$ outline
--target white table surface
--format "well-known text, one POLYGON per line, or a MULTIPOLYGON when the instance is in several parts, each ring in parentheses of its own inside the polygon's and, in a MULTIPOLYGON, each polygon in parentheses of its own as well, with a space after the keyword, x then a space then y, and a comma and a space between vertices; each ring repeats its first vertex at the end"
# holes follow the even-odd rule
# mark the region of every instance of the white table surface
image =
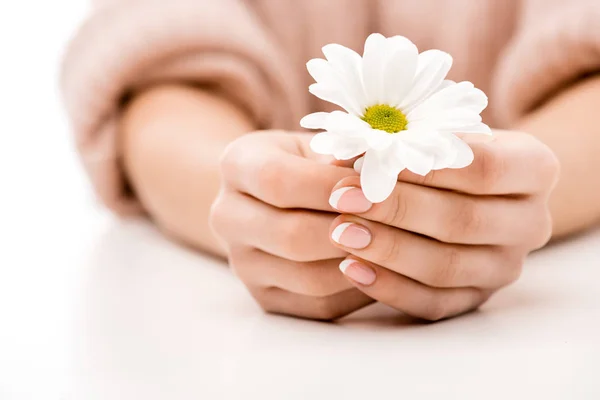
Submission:
POLYGON ((170 243, 144 221, 118 221, 96 205, 75 156, 54 86, 59 50, 85 9, 76 1, 37 2, 25 1, 0 7, 0 47, 14 53, 0 76, 0 333, 0 400, 274 399, 442 399, 600 399, 600 231, 594 231, 531 255, 521 281, 493 297, 477 313, 434 324, 418 324, 381 305, 371 306, 332 325, 263 314, 223 264, 170 243), (34 17, 26 13, 35 6, 38 11, 34 17))

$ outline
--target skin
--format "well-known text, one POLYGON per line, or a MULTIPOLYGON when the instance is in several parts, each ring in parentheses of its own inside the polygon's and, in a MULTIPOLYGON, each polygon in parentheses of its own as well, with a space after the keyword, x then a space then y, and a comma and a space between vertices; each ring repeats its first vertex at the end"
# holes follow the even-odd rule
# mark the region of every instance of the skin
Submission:
POLYGON ((600 183, 593 172, 600 170, 600 160, 592 151, 600 147, 600 127, 595 122, 595 106, 600 100, 600 78, 592 77, 567 88, 527 115, 510 131, 496 131, 491 141, 465 135, 475 154, 475 162, 465 169, 436 171, 424 177, 402 172, 391 198, 362 212, 342 212, 327 203, 333 189, 361 186, 355 170, 312 154, 307 147, 312 134, 269 131, 244 134, 254 129, 247 115, 218 95, 204 89, 170 85, 157 86, 138 94, 127 108, 122 119, 124 166, 134 188, 158 226, 174 237, 200 249, 228 257, 232 268, 265 311, 323 320, 336 319, 377 300, 413 316, 429 320, 439 320, 475 309, 501 288, 518 279, 526 254, 544 245, 552 237, 564 236, 594 225, 600 217, 600 183), (335 228, 344 222, 356 223, 371 240, 364 246, 356 249, 336 242, 330 237, 335 228), (344 259, 352 260, 344 275, 338 267, 344 259), (366 285, 353 278, 368 276, 375 278, 366 285), (209 234, 209 221, 219 240, 209 234))

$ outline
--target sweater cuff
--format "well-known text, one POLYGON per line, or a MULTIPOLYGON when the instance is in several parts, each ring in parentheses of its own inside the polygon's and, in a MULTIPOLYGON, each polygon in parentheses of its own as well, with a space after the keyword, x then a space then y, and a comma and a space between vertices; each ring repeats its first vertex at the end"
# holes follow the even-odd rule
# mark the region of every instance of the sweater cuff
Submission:
POLYGON ((120 107, 127 94, 139 87, 159 82, 180 81, 215 86, 249 112, 258 127, 289 129, 302 113, 292 99, 298 99, 298 88, 292 80, 289 66, 252 13, 239 0, 221 0, 217 2, 198 2, 193 0, 157 1, 148 0, 143 2, 122 2, 100 8, 83 25, 68 47, 64 58, 61 80, 62 92, 84 166, 101 201, 118 213, 125 214, 142 211, 142 207, 128 189, 119 158, 117 131, 120 107))
POLYGON ((600 3, 574 0, 573 4, 561 2, 560 6, 553 7, 541 1, 536 3, 538 13, 525 15, 522 28, 518 31, 503 55, 494 80, 495 107, 497 111, 497 119, 502 125, 509 126, 565 86, 583 76, 600 70, 600 3), (528 23, 528 16, 535 19, 535 23, 528 23))

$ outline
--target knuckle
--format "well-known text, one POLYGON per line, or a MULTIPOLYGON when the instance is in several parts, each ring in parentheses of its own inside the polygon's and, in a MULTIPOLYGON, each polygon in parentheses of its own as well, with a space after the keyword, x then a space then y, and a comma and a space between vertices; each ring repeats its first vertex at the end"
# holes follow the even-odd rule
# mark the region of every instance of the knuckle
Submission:
POLYGON ((479 162, 477 165, 477 172, 478 176, 476 180, 478 191, 484 194, 494 192, 505 172, 506 168, 503 158, 498 154, 489 148, 482 152, 479 158, 479 162))
POLYGON ((275 301, 273 299, 269 292, 271 288, 263 287, 248 286, 248 290, 252 296, 261 308, 264 311, 268 313, 281 313, 281 306, 275 301))
MULTIPOLYGON (((409 181, 419 185, 428 186, 433 186, 434 183, 436 178, 437 172, 436 170, 431 170, 430 172, 425 175, 421 175, 413 173, 410 173, 410 179, 409 181)), ((404 175, 405 172, 400 173, 404 175)))
POLYGON ((302 294, 317 297, 324 297, 336 293, 336 289, 332 288, 331 282, 327 280, 322 273, 322 270, 315 266, 303 265, 297 269, 294 277, 297 283, 299 292, 302 294))
POLYGON ((391 197, 389 202, 387 204, 386 210, 383 214, 382 218, 382 222, 387 225, 400 226, 404 220, 407 212, 408 207, 407 200, 406 196, 399 194, 398 195, 391 197))
POLYGON ((552 236, 553 232, 553 222, 551 214, 548 209, 544 209, 539 223, 537 224, 538 228, 538 232, 537 239, 534 244, 534 249, 538 249, 546 245, 550 240, 552 236))
POLYGON ((384 246, 384 250, 380 253, 379 258, 379 264, 387 265, 391 265, 398 261, 400 257, 400 250, 401 252, 400 244, 400 240, 393 235, 384 235, 385 239, 384 240, 386 244, 384 246))
POLYGON ((519 237, 523 245, 528 246, 529 251, 541 248, 549 242, 553 233, 553 219, 546 198, 538 198, 533 199, 526 204, 528 208, 523 212, 526 212, 529 223, 527 225, 527 229, 523 231, 519 237))
POLYGON ((309 311, 310 315, 310 318, 320 320, 329 321, 338 318, 341 314, 340 306, 334 300, 332 297, 316 297, 312 300, 312 304, 309 311))
POLYGON ((517 281, 521 276, 523 268, 523 260, 519 260, 509 264, 507 280, 507 284, 511 284, 517 281))
POLYGON ((240 166, 242 158, 240 155, 242 141, 243 140, 239 139, 232 142, 226 147, 221 156, 219 162, 219 166, 222 174, 225 180, 227 181, 229 177, 236 175, 240 169, 240 166))
POLYGON ((548 148, 547 153, 548 153, 547 158, 545 163, 544 163, 547 175, 549 178, 550 186, 551 191, 558 181, 561 171, 561 167, 560 162, 557 156, 548 148))
POLYGON ((310 279, 303 279, 299 284, 299 293, 303 295, 315 297, 321 297, 328 296, 334 293, 333 291, 329 290, 323 285, 309 278, 310 279))
POLYGON ((435 170, 431 170, 431 171, 424 176, 423 176, 421 180, 421 184, 425 186, 433 186, 434 183, 436 179, 437 171, 435 170))
POLYGON ((211 228, 220 238, 223 234, 223 227, 226 221, 229 217, 229 213, 228 208, 226 205, 227 202, 225 193, 220 193, 211 206, 209 213, 209 224, 211 228))
POLYGON ((286 220, 281 221, 281 225, 277 231, 276 239, 278 248, 284 257, 294 261, 308 261, 305 257, 306 252, 305 251, 304 244, 306 240, 306 229, 305 222, 301 215, 290 215, 286 220))
POLYGON ((429 282, 427 282, 430 286, 443 288, 444 287, 450 287, 456 284, 461 266, 463 257, 462 253, 458 248, 451 246, 446 252, 445 261, 440 265, 438 269, 432 269, 432 273, 429 278, 429 282))
POLYGON ((257 175, 257 184, 259 197, 268 203, 280 208, 286 208, 287 206, 285 193, 286 194, 287 189, 286 180, 286 174, 284 170, 284 165, 273 159, 264 159, 258 168, 257 175))
POLYGON ((483 216, 478 201, 470 198, 463 198, 457 205, 455 208, 456 215, 444 231, 442 239, 451 242, 459 242, 465 239, 473 236, 477 234, 482 230, 483 222, 483 216))
POLYGON ((503 265, 504 269, 504 274, 505 278, 502 286, 509 285, 517 281, 520 277, 522 273, 524 261, 522 256, 517 256, 511 255, 505 258, 506 260, 503 265))
POLYGON ((537 150, 534 155, 530 156, 534 165, 535 165, 539 174, 539 181, 543 184, 543 188, 547 192, 551 191, 554 187, 560 174, 560 163, 557 157, 551 149, 536 138, 533 138, 537 145, 537 150))
POLYGON ((260 306, 265 312, 279 314, 291 315, 315 320, 330 321, 339 318, 343 313, 340 307, 330 297, 318 297, 299 299, 298 302, 287 304, 281 304, 276 297, 272 296, 270 292, 270 288, 249 288, 252 295, 260 306))
POLYGON ((443 297, 439 295, 434 295, 425 303, 425 307, 420 314, 419 317, 429 321, 439 321, 447 316, 447 308, 443 297))
POLYGON ((234 247, 229 250, 228 256, 228 263, 234 275, 244 282, 247 282, 249 279, 249 270, 248 266, 250 265, 249 256, 248 252, 240 248, 234 247))

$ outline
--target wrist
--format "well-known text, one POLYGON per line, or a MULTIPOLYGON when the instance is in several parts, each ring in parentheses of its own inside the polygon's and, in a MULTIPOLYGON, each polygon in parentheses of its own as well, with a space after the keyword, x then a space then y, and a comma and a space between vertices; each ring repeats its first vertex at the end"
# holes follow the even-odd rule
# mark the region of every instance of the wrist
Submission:
POLYGON ((184 242, 214 252, 220 251, 207 226, 208 212, 219 187, 218 163, 221 153, 228 143, 253 128, 250 119, 240 110, 219 95, 203 89, 179 85, 164 85, 154 87, 139 93, 125 106, 120 123, 120 151, 124 172, 135 194, 157 225, 184 242))

